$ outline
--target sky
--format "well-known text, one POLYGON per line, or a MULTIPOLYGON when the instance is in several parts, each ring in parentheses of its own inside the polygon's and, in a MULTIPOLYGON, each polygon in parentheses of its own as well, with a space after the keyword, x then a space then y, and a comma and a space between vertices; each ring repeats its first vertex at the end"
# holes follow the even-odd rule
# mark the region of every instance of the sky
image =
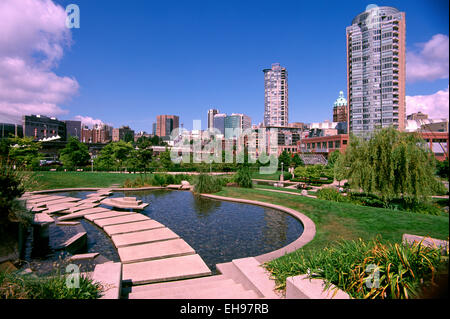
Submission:
POLYGON ((65 119, 81 119, 86 124, 105 123, 118 127, 128 124, 133 130, 150 132, 158 114, 178 114, 185 128, 192 129, 193 120, 202 120, 202 128, 206 128, 208 109, 215 108, 224 113, 244 113, 251 117, 254 125, 262 122, 264 111, 264 79, 262 70, 277 62, 288 69, 289 121, 310 123, 332 120, 332 107, 341 90, 346 93, 346 46, 345 27, 370 4, 393 6, 406 13, 407 77, 406 91, 407 114, 420 110, 435 118, 448 117, 449 63, 449 34, 448 1, 434 0, 413 1, 409 0, 373 1, 351 0, 342 1, 328 0, 305 1, 225 0, 158 1, 148 0, 0 0, 0 122, 19 122, 23 114, 40 114, 65 119), (80 12, 80 28, 67 29, 65 8, 70 4, 78 5, 80 12))

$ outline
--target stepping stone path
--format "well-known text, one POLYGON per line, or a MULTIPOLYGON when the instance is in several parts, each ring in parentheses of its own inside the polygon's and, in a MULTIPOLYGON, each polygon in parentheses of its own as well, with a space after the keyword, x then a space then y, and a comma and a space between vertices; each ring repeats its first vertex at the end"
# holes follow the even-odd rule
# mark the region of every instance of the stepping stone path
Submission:
POLYGON ((72 223, 75 219, 85 218, 104 230, 107 235, 111 237, 112 241, 118 250, 119 256, 123 265, 121 269, 122 282, 129 285, 144 284, 197 277, 211 275, 211 271, 192 247, 171 230, 160 223, 140 213, 129 211, 116 211, 102 207, 92 207, 107 196, 111 194, 111 190, 103 190, 90 194, 84 200, 61 196, 51 195, 32 195, 26 197, 29 208, 44 208, 43 215, 37 215, 41 218, 50 221, 49 216, 46 212, 64 214, 56 219, 57 224, 72 223))
MULTIPOLYGON (((128 298, 136 298, 143 299, 147 298, 165 299, 176 298, 180 299, 191 298, 205 299, 218 298, 225 298, 252 299, 264 297, 260 291, 250 284, 240 282, 240 277, 235 276, 235 271, 221 275, 211 276, 211 271, 202 259, 192 247, 171 230, 160 223, 140 213, 128 211, 116 211, 106 208, 89 206, 109 195, 111 190, 101 190, 86 199, 75 201, 70 197, 66 202, 63 196, 37 195, 24 195, 30 209, 41 208, 36 205, 49 204, 45 208, 49 211, 66 214, 57 218, 56 223, 60 225, 76 223, 75 219, 85 218, 101 228, 111 239, 118 251, 121 263, 114 263, 104 264, 105 270, 96 267, 94 275, 112 287, 103 298, 117 298, 120 294, 120 286, 128 288, 128 298), (61 206, 65 204, 68 208, 60 211, 56 205, 61 206), (52 201, 56 201, 55 205, 49 205, 52 201), (74 202, 78 205, 66 205, 74 202)), ((73 257, 76 259, 92 258, 86 254, 73 257)), ((48 215, 40 218, 47 220, 48 215)))

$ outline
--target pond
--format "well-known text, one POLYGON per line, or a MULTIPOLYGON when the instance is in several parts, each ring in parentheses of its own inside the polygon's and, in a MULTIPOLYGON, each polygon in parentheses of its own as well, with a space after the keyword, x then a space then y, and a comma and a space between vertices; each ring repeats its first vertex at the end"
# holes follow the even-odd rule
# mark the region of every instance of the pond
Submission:
MULTIPOLYGON (((210 199, 198 196, 188 191, 152 190, 150 191, 116 192, 111 197, 117 197, 130 196, 135 197, 150 205, 140 212, 161 223, 176 233, 184 240, 198 253, 213 272, 217 263, 229 262, 234 259, 260 255, 284 247, 298 238, 303 233, 303 226, 300 221, 283 212, 258 206, 210 199)), ((112 243, 103 231, 87 221, 81 220, 88 234, 88 252, 98 252, 111 260, 118 261, 117 254, 112 243)), ((75 197, 85 198, 88 192, 68 192, 57 194, 75 197)))

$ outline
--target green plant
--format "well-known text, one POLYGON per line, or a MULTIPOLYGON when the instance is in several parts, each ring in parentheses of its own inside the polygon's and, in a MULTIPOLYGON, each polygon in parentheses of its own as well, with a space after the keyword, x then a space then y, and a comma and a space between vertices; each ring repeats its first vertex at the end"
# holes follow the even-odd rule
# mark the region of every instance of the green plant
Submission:
POLYGON ((430 195, 442 191, 443 185, 435 178, 434 156, 424 142, 418 135, 402 132, 391 127, 376 131, 369 140, 351 136, 345 155, 348 179, 353 189, 361 189, 366 193, 377 194, 385 204, 397 198, 402 198, 406 201, 416 202, 423 200, 430 195))
POLYGON ((80 276, 79 281, 79 288, 71 288, 66 285, 66 276, 57 275, 52 277, 36 277, 28 275, 20 275, 17 273, 12 273, 0 272, 0 299, 95 299, 101 297, 101 285, 84 276, 80 276))
POLYGON ((349 202, 348 198, 340 194, 339 191, 334 188, 325 188, 318 190, 316 193, 317 198, 325 200, 328 200, 336 202, 349 202))
POLYGON ((196 181, 194 185, 194 192, 197 193, 214 193, 219 191, 223 188, 222 187, 220 180, 216 177, 209 175, 205 173, 200 173, 197 177, 196 181))
POLYGON ((410 246, 396 243, 384 243, 379 239, 366 242, 360 239, 349 241, 342 240, 331 246, 327 247, 320 251, 312 250, 298 250, 294 253, 267 263, 266 267, 276 277, 280 288, 285 288, 285 279, 290 276, 301 274, 308 274, 313 278, 319 278, 325 280, 328 288, 332 284, 348 293, 355 298, 376 298, 391 299, 420 297, 422 288, 435 283, 437 274, 448 266, 448 257, 442 257, 440 248, 427 248, 419 243, 410 246))
POLYGON ((250 170, 248 166, 244 165, 245 166, 240 167, 235 175, 234 180, 238 185, 240 187, 248 188, 252 188, 253 186, 251 174, 250 170))

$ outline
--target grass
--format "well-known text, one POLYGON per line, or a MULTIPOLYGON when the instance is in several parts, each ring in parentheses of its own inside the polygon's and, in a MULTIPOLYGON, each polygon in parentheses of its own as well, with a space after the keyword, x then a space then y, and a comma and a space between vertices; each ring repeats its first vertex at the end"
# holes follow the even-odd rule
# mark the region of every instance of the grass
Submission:
POLYGON ((259 171, 253 171, 252 174, 252 179, 272 180, 279 180, 281 173, 281 171, 278 171, 272 174, 260 174, 259 171))
POLYGON ((441 239, 447 239, 449 232, 449 216, 434 216, 380 208, 359 206, 348 203, 339 203, 290 194, 269 192, 257 189, 248 189, 227 187, 215 195, 249 199, 281 205, 295 209, 312 219, 316 226, 316 236, 310 243, 305 246, 311 249, 322 249, 330 243, 340 239, 357 240, 355 239, 371 240, 380 234, 385 241, 400 242, 404 233, 426 236, 441 239))
POLYGON ((134 174, 109 173, 103 172, 46 172, 30 172, 26 174, 32 175, 35 182, 28 187, 27 191, 68 188, 95 187, 109 187, 114 184, 121 185, 134 174))

